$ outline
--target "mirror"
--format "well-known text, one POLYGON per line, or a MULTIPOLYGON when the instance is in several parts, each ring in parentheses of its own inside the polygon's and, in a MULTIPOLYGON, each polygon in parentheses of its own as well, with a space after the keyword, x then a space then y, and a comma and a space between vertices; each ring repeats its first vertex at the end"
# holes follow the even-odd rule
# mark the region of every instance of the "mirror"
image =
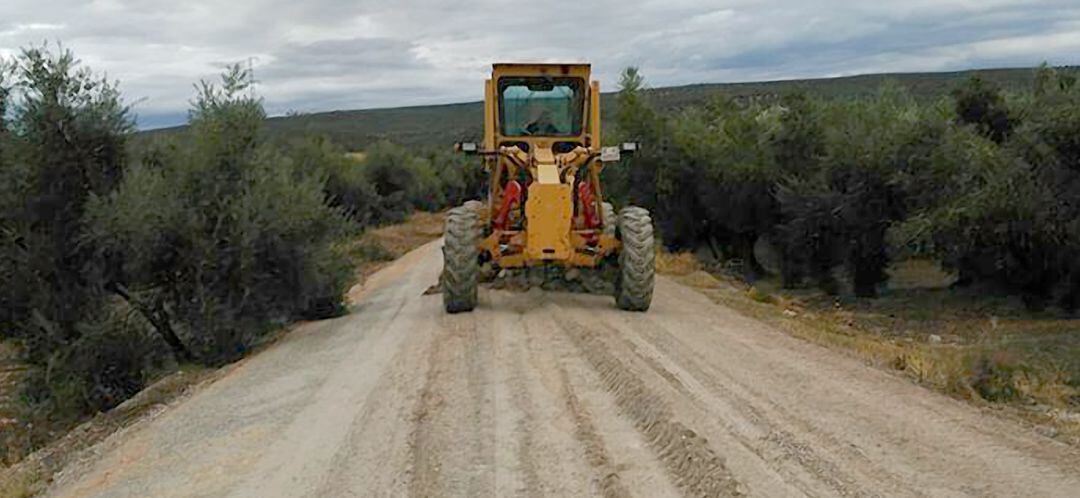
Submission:
POLYGON ((455 150, 467 154, 474 154, 478 152, 478 144, 474 142, 459 142, 455 144, 455 150))

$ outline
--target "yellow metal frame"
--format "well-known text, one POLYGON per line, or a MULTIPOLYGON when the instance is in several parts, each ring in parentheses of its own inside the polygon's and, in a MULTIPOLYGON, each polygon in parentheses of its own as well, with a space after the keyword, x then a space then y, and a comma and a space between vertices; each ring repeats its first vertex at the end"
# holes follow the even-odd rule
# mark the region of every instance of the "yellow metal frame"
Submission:
POLYGON ((599 180, 603 165, 599 159, 601 147, 600 104, 600 87, 598 82, 590 80, 591 68, 590 64, 493 64, 492 76, 484 83, 484 131, 482 150, 490 176, 488 213, 494 216, 505 178, 517 179, 523 171, 534 182, 528 189, 529 198, 526 204, 526 230, 495 230, 480 243, 479 247, 498 267, 513 268, 544 264, 557 264, 567 266, 593 267, 622 247, 617 239, 598 230, 573 228, 573 188, 576 174, 583 168, 595 192, 594 208, 604 226, 609 220, 603 220, 602 193, 599 180), (588 95, 582 100, 584 121, 580 135, 571 136, 502 136, 499 120, 497 88, 500 78, 536 76, 571 77, 580 78, 588 95), (552 148, 556 142, 575 142, 583 144, 566 153, 554 153, 552 148), (529 152, 513 144, 525 143, 529 152), (541 207, 534 211, 529 210, 529 203, 541 207))
POLYGON ((606 234, 595 235, 597 242, 594 246, 588 244, 587 232, 571 232, 570 237, 570 244, 572 249, 568 258, 561 260, 546 260, 529 257, 525 251, 505 253, 501 252, 501 246, 518 247, 525 247, 525 231, 500 231, 488 235, 479 245, 480 249, 490 255, 492 261, 496 262, 500 268, 520 268, 545 264, 553 264, 568 267, 597 267, 602 260, 621 249, 621 242, 614 237, 606 234))

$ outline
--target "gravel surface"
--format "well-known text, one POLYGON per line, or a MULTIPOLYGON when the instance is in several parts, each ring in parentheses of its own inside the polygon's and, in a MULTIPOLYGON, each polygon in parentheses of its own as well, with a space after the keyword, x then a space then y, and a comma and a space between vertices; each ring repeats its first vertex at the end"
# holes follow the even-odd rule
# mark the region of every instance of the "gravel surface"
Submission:
POLYGON ((49 492, 54 496, 676 496, 1076 496, 1080 486, 1080 456, 1074 448, 1038 435, 1029 429, 862 364, 852 358, 796 339, 714 303, 690 289, 660 277, 649 313, 618 312, 611 297, 532 290, 521 292, 484 288, 475 313, 444 315, 440 296, 424 294, 437 281, 441 262, 438 240, 406 255, 350 294, 358 303, 350 316, 303 325, 278 344, 249 359, 200 392, 113 436, 59 475, 49 492))

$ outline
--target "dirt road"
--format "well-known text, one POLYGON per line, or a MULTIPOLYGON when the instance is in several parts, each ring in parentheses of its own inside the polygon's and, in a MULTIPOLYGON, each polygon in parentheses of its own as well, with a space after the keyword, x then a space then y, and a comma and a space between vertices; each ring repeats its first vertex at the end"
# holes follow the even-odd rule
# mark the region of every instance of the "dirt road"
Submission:
POLYGON ((482 291, 479 310, 471 314, 443 315, 439 295, 422 295, 440 272, 439 241, 413 252, 373 277, 355 314, 302 326, 281 343, 248 360, 209 387, 103 443, 90 460, 65 470, 49 492, 56 496, 646 496, 870 496, 1076 496, 1080 491, 1080 455, 1072 448, 828 350, 797 340, 716 304, 692 290, 659 278, 653 309, 644 315, 617 311, 608 297, 539 292, 482 291))

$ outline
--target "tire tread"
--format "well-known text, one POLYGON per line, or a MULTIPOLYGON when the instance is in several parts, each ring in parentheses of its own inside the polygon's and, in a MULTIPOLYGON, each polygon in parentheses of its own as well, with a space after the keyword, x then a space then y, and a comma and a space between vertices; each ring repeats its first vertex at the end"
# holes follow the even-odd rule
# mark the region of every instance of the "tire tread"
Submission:
POLYGON ((622 249, 619 255, 619 273, 616 289, 616 302, 620 309, 632 311, 647 311, 650 306, 655 283, 655 262, 654 231, 651 217, 648 211, 639 207, 630 206, 620 211, 618 221, 618 234, 622 243, 622 249))

